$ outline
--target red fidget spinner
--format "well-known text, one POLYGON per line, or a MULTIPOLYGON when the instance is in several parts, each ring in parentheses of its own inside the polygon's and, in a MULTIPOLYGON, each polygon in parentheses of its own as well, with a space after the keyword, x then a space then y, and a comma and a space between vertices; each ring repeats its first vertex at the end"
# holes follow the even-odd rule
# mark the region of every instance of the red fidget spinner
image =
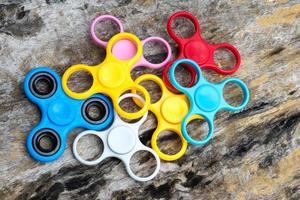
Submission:
MULTIPOLYGON (((239 68, 241 60, 240 55, 237 49, 233 46, 227 43, 210 44, 202 38, 201 33, 200 26, 197 18, 190 13, 183 11, 174 13, 169 19, 167 25, 167 30, 172 39, 174 39, 179 46, 179 53, 177 57, 173 60, 168 63, 164 68, 163 73, 163 79, 165 83, 171 91, 178 93, 179 91, 175 89, 169 81, 168 72, 173 62, 178 59, 185 58, 191 59, 198 63, 199 67, 200 65, 202 69, 211 69, 220 74, 227 75, 233 74, 239 68), (176 34, 172 28, 172 24, 174 20, 179 17, 188 18, 193 23, 195 30, 194 35, 188 38, 184 38, 180 37, 176 34), (214 59, 214 53, 218 48, 223 48, 228 50, 232 52, 234 56, 236 61, 235 65, 232 69, 228 70, 223 69, 217 65, 214 59)), ((191 75, 191 81, 187 87, 191 87, 196 80, 196 74, 194 69, 186 64, 185 68, 188 69, 191 75)))

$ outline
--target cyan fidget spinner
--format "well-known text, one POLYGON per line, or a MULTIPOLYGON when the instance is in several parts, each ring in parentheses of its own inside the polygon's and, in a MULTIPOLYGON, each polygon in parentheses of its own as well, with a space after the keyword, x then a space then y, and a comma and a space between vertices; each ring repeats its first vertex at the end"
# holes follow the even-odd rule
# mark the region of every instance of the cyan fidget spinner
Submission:
POLYGON ((247 86, 242 80, 235 78, 228 78, 221 82, 216 84, 210 82, 206 80, 202 74, 201 69, 195 61, 188 59, 179 59, 173 63, 170 69, 169 73, 169 77, 172 84, 175 88, 182 92, 188 97, 190 104, 190 108, 188 114, 184 118, 181 125, 181 129, 184 137, 189 143, 196 145, 203 145, 210 141, 213 135, 214 129, 214 119, 215 115, 219 110, 223 109, 231 111, 237 111, 243 109, 248 103, 250 94, 247 86), (201 116, 208 122, 209 130, 207 136, 202 140, 197 140, 193 138, 188 134, 186 126, 190 118, 196 115, 201 116), (175 75, 175 71, 176 67, 181 64, 186 64, 194 68, 197 74, 197 80, 195 84, 191 87, 184 87, 179 84, 176 79, 175 75), (223 95, 223 89, 227 83, 234 83, 238 85, 242 89, 244 98, 241 104, 237 106, 233 106, 227 103, 223 95))

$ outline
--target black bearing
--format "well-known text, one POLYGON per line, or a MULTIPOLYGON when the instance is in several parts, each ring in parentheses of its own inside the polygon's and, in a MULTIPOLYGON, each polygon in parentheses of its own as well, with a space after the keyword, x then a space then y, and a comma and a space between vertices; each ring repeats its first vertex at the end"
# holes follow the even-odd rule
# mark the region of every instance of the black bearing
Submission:
POLYGON ((37 153, 38 153, 43 156, 51 156, 55 154, 59 149, 61 145, 61 140, 58 134, 54 130, 50 129, 41 129, 34 135, 32 143, 33 143, 33 147, 37 153), (47 147, 43 146, 41 143, 43 139, 47 139, 50 143, 51 144, 47 147))
POLYGON ((91 98, 85 101, 82 107, 82 115, 84 119, 88 122, 92 124, 99 124, 106 120, 106 119, 108 115, 108 106, 106 102, 99 98, 94 98, 91 98), (95 107, 98 111, 98 115, 96 116, 92 116, 90 113, 90 109, 92 108, 95 107))
POLYGON ((50 74, 46 72, 40 72, 38 73, 37 73, 31 77, 29 84, 30 89, 33 95, 39 98, 48 98, 52 96, 56 91, 57 87, 57 83, 55 78, 50 74), (44 84, 44 88, 39 88, 38 85, 40 84, 44 84))

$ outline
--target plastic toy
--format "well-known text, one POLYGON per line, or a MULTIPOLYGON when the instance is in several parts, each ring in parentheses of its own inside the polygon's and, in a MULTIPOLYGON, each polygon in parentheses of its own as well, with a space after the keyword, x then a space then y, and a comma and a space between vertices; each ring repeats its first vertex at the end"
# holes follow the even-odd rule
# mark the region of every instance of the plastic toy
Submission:
MULTIPOLYGON (((179 53, 175 60, 169 62, 165 67, 163 73, 163 79, 169 89, 174 92, 178 92, 171 84, 169 79, 168 74, 169 69, 174 61, 180 59, 185 58, 193 60, 203 69, 210 69, 220 74, 227 75, 233 74, 239 68, 241 60, 240 55, 237 49, 233 46, 227 43, 214 44, 210 44, 202 38, 201 33, 200 26, 197 18, 188 12, 182 11, 181 12, 177 12, 172 15, 169 19, 167 24, 167 28, 168 32, 172 39, 176 41, 179 47, 179 53), (188 38, 184 38, 180 37, 176 34, 172 28, 172 24, 174 20, 179 17, 188 18, 193 23, 195 30, 194 35, 188 38), (223 69, 215 63, 214 58, 214 52, 221 48, 226 49, 232 52, 236 60, 235 66, 229 70, 223 69)), ((185 67, 190 71, 191 75, 191 81, 188 86, 193 85, 196 80, 195 71, 191 67, 187 66, 185 67)))
POLYGON ((60 78, 57 73, 50 69, 45 67, 41 67, 32 70, 26 75, 24 83, 24 91, 29 100, 38 105, 41 112, 41 119, 38 125, 32 129, 27 137, 26 145, 30 155, 35 159, 41 162, 49 162, 58 159, 63 154, 66 144, 68 134, 73 128, 80 127, 95 130, 102 130, 108 127, 112 123, 113 117, 113 107, 110 99, 105 96, 100 94, 96 94, 87 99, 80 100, 76 100, 69 97, 62 90, 60 78), (94 116, 90 114, 90 109, 95 107, 99 112, 99 114, 94 116), (45 144, 43 146, 43 140, 45 144))
MULTIPOLYGON (((123 32, 117 34, 110 39, 107 45, 106 56, 105 60, 101 63, 95 66, 90 66, 82 64, 74 65, 67 69, 63 75, 62 82, 63 88, 66 93, 71 97, 77 99, 81 99, 86 98, 96 93, 102 93, 108 95, 112 100, 115 109, 119 115, 125 118, 130 119, 135 119, 139 118, 145 114, 147 110, 146 108, 150 102, 150 97, 146 89, 137 84, 132 80, 130 72, 133 67, 137 61, 141 59, 142 53, 142 46, 140 41, 135 35, 128 33, 123 32), (145 105, 140 111, 133 113, 127 112, 121 108, 118 102, 119 97, 125 92, 132 89, 136 89, 137 91, 141 92, 145 100, 145 105), (92 75, 93 79, 93 83, 91 87, 87 90, 81 93, 74 92, 68 87, 67 82, 71 75, 76 72, 82 70, 87 71, 92 75), (114 44, 121 40, 129 40, 135 44, 137 48, 136 54, 132 58, 125 60, 118 59, 113 53, 112 49, 113 49, 114 44)), ((126 54, 126 49, 124 46, 123 52, 126 54)))
POLYGON ((221 82, 217 84, 211 83, 206 80, 203 76, 200 68, 197 63, 189 59, 179 59, 173 63, 169 71, 170 80, 174 87, 185 94, 188 98, 190 103, 190 108, 188 114, 184 117, 181 130, 185 139, 190 143, 196 145, 203 145, 210 141, 212 137, 214 130, 214 125, 213 121, 216 113, 220 110, 223 109, 231 111, 236 111, 240 110, 245 107, 249 100, 249 91, 245 83, 239 79, 235 78, 228 78, 221 82), (208 134, 206 138, 202 140, 197 140, 192 138, 188 133, 186 127, 188 121, 191 117, 196 115, 203 117, 207 121, 209 128, 208 134), (175 71, 176 67, 181 64, 188 64, 193 67, 197 74, 198 79, 194 86, 187 88, 180 85, 176 80, 175 75, 175 71), (242 103, 238 106, 232 106, 226 102, 223 96, 223 89, 227 83, 234 83, 241 87, 244 97, 242 103))
MULTIPOLYGON (((145 122, 148 113, 146 113, 138 122, 134 123, 128 123, 121 120, 117 114, 115 114, 114 122, 110 128, 104 131, 99 132, 97 131, 88 130, 81 133, 75 138, 73 145, 73 152, 76 159, 82 163, 86 165, 94 165, 98 164, 108 157, 114 157, 120 159, 124 164, 129 175, 134 179, 138 181, 147 181, 152 179, 156 176, 159 171, 160 167, 160 160, 157 154, 150 148, 142 144, 139 139, 138 134, 138 130, 141 125, 145 122), (156 161, 156 168, 152 174, 147 177, 141 177, 133 173, 130 166, 130 161, 133 155, 139 151, 146 151, 152 154, 156 161), (98 137, 102 140, 103 144, 103 153, 96 159, 91 161, 83 159, 79 154, 77 150, 78 141, 85 135, 94 135, 98 137)), ((140 101, 145 102, 139 95, 133 94, 128 93, 121 96, 120 100, 130 97, 138 98, 140 101)))
MULTIPOLYGON (((132 69, 133 69, 139 66, 142 66, 150 68, 157 69, 162 67, 166 65, 167 62, 171 60, 172 55, 171 48, 168 42, 162 38, 160 37, 149 37, 143 40, 142 39, 142 44, 143 48, 147 43, 156 42, 158 42, 162 44, 166 50, 167 56, 163 62, 155 64, 148 61, 147 61, 143 55, 142 56, 138 62, 134 65, 132 69)), ((105 21, 109 21, 109 20, 116 24, 118 27, 120 32, 124 32, 123 24, 121 23, 119 19, 113 16, 109 15, 103 15, 96 17, 93 21, 90 27, 90 33, 91 37, 95 44, 96 44, 104 48, 106 48, 107 44, 107 42, 102 40, 98 37, 97 38, 96 29, 96 25, 100 22, 105 21)), ((114 44, 112 51, 115 56, 120 59, 127 59, 132 58, 136 51, 136 47, 131 41, 127 40, 121 40, 114 44)))

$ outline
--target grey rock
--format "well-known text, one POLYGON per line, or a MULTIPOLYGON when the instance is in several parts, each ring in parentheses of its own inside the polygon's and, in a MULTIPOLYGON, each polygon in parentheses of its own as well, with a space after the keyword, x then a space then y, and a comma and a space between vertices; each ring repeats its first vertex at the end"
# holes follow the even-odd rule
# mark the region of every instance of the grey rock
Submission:
MULTIPOLYGON (((300 97, 300 62, 299 58, 300 50, 300 4, 297 0, 243 1, 245 0, 199 1, 118 0, 108 1, 59 0, 34 1, 28 0, 1 0, 0 5, 0 184, 0 199, 50 199, 207 199, 299 199, 300 195, 300 97), (228 42, 238 48, 242 57, 242 67, 232 76, 240 78, 248 84, 252 96, 247 107, 238 113, 220 112, 215 119, 216 130, 213 140, 203 147, 190 146, 182 158, 174 162, 162 162, 161 172, 153 181, 138 183, 129 178, 121 162, 114 159, 109 159, 94 167, 83 166, 75 160, 71 152, 72 140, 81 129, 74 130, 68 139, 68 144, 63 156, 55 162, 42 165, 30 158, 25 147, 26 136, 32 127, 38 123, 40 115, 37 107, 28 101, 23 92, 22 85, 25 75, 30 69, 40 66, 49 66, 62 75, 69 66, 80 63, 92 65, 99 63, 105 56, 105 51, 92 43, 88 33, 88 25, 95 16, 103 14, 115 15, 124 23, 126 31, 134 33, 141 39, 151 36, 161 36, 169 41, 175 56, 176 44, 167 34, 166 25, 168 18, 174 11, 186 10, 196 15, 200 21, 203 36, 210 43, 228 42)), ((151 116, 140 131, 140 139, 148 146, 155 127, 155 118, 151 116)), ((141 165, 144 172, 149 163, 147 155, 142 154, 137 157, 134 167, 141 165)), ((147 56, 152 61, 156 61, 165 56, 164 52, 148 49, 147 56)), ((161 75, 161 70, 153 70, 138 68, 132 72, 133 79, 146 72, 161 75)), ((226 78, 211 71, 204 71, 205 77, 212 81, 216 82, 226 78)), ((237 90, 229 86, 229 95, 225 97, 234 103, 238 100, 237 90)), ((162 137, 161 140, 167 140, 168 147, 178 147, 178 140, 174 137, 162 137)), ((83 153, 95 152, 91 137, 83 153)), ((187 24, 177 25, 182 34, 190 34, 187 24)), ((158 94, 157 87, 149 87, 150 93, 154 96, 158 94)), ((221 64, 227 64, 222 58, 228 58, 221 53, 221 64)), ((187 77, 181 72, 182 80, 187 77)), ((195 131, 198 127, 192 126, 195 131)))

